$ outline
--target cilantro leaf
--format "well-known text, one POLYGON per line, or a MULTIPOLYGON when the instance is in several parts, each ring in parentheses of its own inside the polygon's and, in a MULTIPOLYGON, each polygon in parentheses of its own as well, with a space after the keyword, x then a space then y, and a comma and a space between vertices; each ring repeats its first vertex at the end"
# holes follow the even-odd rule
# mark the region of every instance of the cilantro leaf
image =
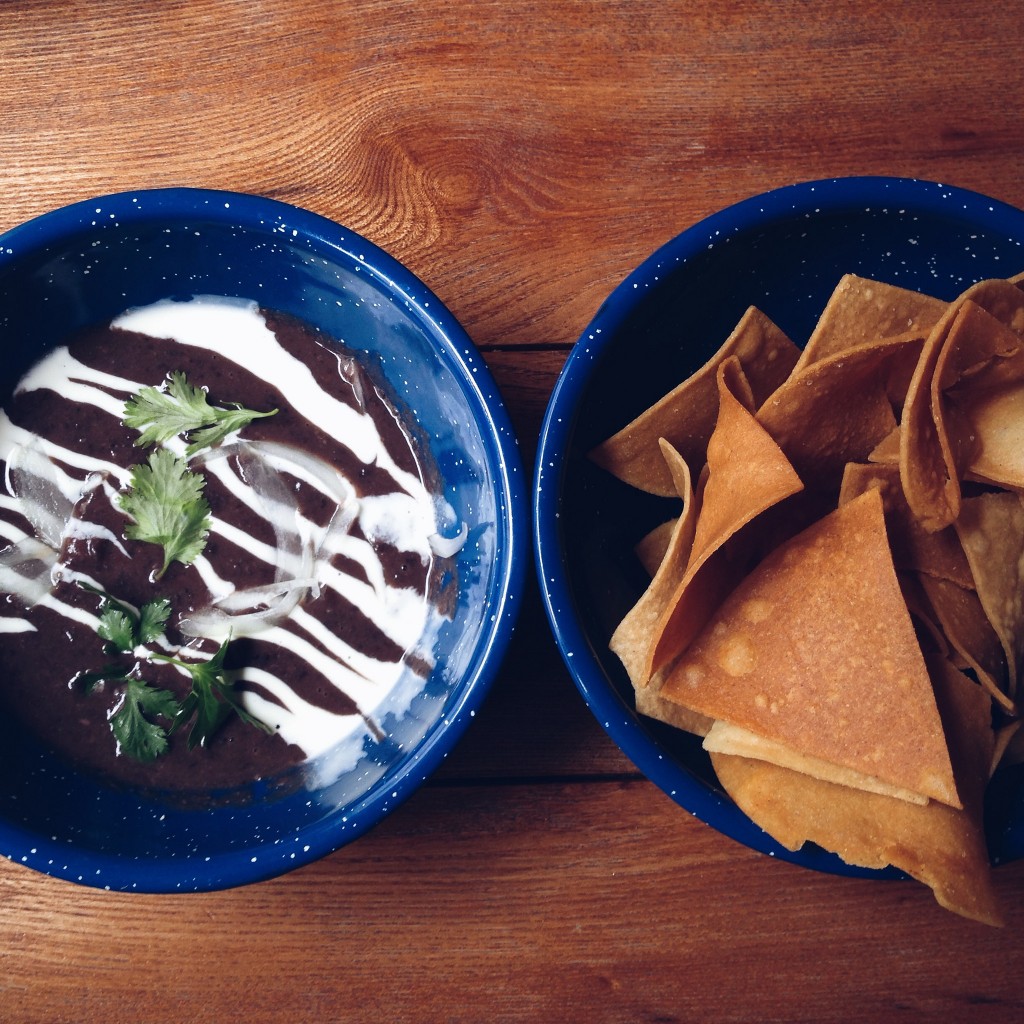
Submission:
POLYGON ((231 433, 242 428, 255 419, 274 415, 278 411, 260 412, 247 409, 234 402, 230 408, 211 405, 205 391, 189 384, 184 373, 176 371, 170 374, 165 390, 151 387, 144 388, 126 402, 122 421, 124 425, 140 431, 140 436, 135 442, 138 447, 159 444, 179 435, 190 439, 185 456, 190 457, 203 448, 215 446, 231 433))
POLYGON ((106 642, 104 649, 107 654, 130 653, 138 646, 151 643, 162 635, 171 610, 171 604, 166 598, 148 602, 137 612, 131 606, 88 584, 80 581, 79 585, 101 597, 100 615, 97 633, 106 642))
POLYGON ((122 652, 130 652, 135 647, 135 623, 129 613, 111 605, 103 609, 97 629, 98 635, 107 643, 105 649, 107 653, 122 652))
POLYGON ((178 702, 169 691, 151 686, 141 679, 128 675, 124 680, 125 688, 121 704, 110 719, 111 729, 123 753, 141 762, 151 762, 165 751, 168 745, 168 730, 150 719, 161 716, 171 722, 179 709, 178 702))
POLYGON ((152 654, 153 659, 174 664, 186 670, 192 678, 192 689, 180 704, 172 728, 173 732, 194 718, 188 737, 188 749, 193 749, 197 746, 206 745, 233 711, 245 722, 268 733, 272 731, 268 725, 251 715, 243 706, 223 666, 229 643, 225 640, 209 660, 201 662, 186 662, 166 655, 152 654))
POLYGON ((164 563, 156 578, 161 578, 173 560, 189 564, 203 551, 210 525, 210 508, 202 493, 205 483, 204 478, 189 471, 185 461, 162 447, 150 454, 147 464, 133 466, 129 490, 119 495, 119 505, 134 521, 125 530, 126 538, 161 544, 164 549, 164 563))
POLYGON ((156 640, 162 635, 171 611, 171 606, 169 600, 164 598, 145 603, 140 610, 140 614, 136 629, 136 640, 138 644, 148 644, 156 640))

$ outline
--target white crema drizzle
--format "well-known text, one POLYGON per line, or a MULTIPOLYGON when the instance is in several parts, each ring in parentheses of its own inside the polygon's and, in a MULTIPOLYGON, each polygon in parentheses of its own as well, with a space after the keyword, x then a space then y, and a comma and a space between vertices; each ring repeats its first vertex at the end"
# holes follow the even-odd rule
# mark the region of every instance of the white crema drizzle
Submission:
MULTIPOLYGON (((313 591, 333 590, 357 608, 394 644, 430 663, 430 648, 442 617, 425 595, 389 585, 374 545, 378 540, 419 556, 424 562, 459 545, 439 537, 439 519, 450 523, 455 516, 419 478, 395 465, 371 416, 336 399, 319 386, 309 368, 282 347, 253 302, 199 296, 189 301, 166 301, 127 312, 114 320, 112 327, 213 352, 272 383, 296 413, 328 435, 340 439, 362 463, 383 468, 396 482, 394 493, 360 499, 334 467, 305 453, 293 458, 285 446, 266 444, 260 454, 277 472, 285 472, 336 501, 345 496, 343 513, 359 524, 361 536, 313 523, 287 507, 305 551, 316 553, 308 566, 297 560, 293 573, 313 572, 310 578, 290 582, 313 591), (366 580, 344 573, 331 563, 332 556, 344 556, 362 567, 366 580)), ((262 688, 273 700, 245 690, 247 709, 313 758, 343 744, 356 760, 361 736, 376 728, 386 713, 404 714, 420 686, 410 686, 405 661, 380 661, 356 649, 300 605, 291 610, 285 623, 270 622, 258 632, 259 641, 284 648, 356 703, 359 715, 338 715, 306 702, 285 680, 262 669, 242 669, 238 676, 262 688)), ((18 392, 46 389, 121 421, 126 398, 154 381, 135 381, 91 369, 60 347, 40 362, 19 383, 18 392)), ((52 464, 48 481, 70 509, 99 478, 124 488, 130 474, 121 466, 54 444, 15 425, 0 410, 0 454, 10 465, 24 449, 52 464)), ((274 505, 230 468, 226 458, 205 459, 200 468, 255 513, 273 524, 274 505)), ((280 548, 260 542, 214 515, 210 529, 272 567, 282 559, 280 548)), ((201 555, 194 564, 210 594, 212 607, 235 597, 235 588, 201 555)), ((83 613, 49 594, 43 599, 49 608, 78 621, 83 613)), ((0 633, 36 628, 25 618, 0 616, 0 633)), ((0 520, 0 536, 9 543, 27 543, 18 529, 0 520)), ((63 536, 80 535, 88 527, 69 515, 63 536)), ((17 495, 0 495, 0 508, 19 511, 17 495)), ((173 441, 167 445, 181 455, 185 445, 173 441)))

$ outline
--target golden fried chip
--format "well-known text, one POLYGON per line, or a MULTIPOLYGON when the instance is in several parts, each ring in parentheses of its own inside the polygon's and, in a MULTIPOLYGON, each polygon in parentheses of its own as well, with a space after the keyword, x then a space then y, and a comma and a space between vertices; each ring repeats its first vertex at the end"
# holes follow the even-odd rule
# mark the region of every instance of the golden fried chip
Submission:
POLYGON ((979 387, 959 396, 955 401, 960 429, 970 440, 970 456, 966 466, 966 475, 972 479, 1020 490, 1024 488, 1024 460, 1020 457, 1024 449, 1024 381, 1018 384, 997 388, 979 387))
POLYGON ((664 496, 674 496, 675 489, 659 449, 658 440, 665 437, 695 471, 704 463, 706 448, 717 418, 718 404, 717 372, 721 364, 730 357, 739 358, 756 405, 777 388, 789 373, 799 356, 799 349, 774 323, 756 308, 750 307, 719 350, 702 368, 619 431, 590 452, 591 459, 620 479, 641 490, 664 496))
POLYGON ((1015 705, 1008 695, 1010 683, 1006 657, 1000 639, 985 613, 980 599, 976 591, 964 588, 951 581, 919 574, 919 581, 949 646, 963 660, 963 667, 972 669, 985 690, 1007 713, 1016 713, 1015 705))
POLYGON ((903 572, 897 574, 902 594, 919 640, 924 654, 935 653, 947 658, 954 656, 948 640, 943 631, 920 582, 920 574, 915 572, 903 572))
POLYGON ((889 465, 899 465, 900 449, 900 427, 898 426, 893 430, 869 453, 868 461, 874 464, 889 465))
POLYGON ((621 621, 612 636, 609 646, 622 662, 635 689, 646 686, 649 678, 650 649, 655 637, 655 629, 683 577, 692 548, 697 516, 696 506, 687 464, 666 441, 661 441, 666 460, 672 465, 671 473, 683 501, 683 511, 675 522, 667 548, 659 563, 650 585, 639 600, 621 621))
POLYGON ((719 414, 707 451, 707 476, 702 491, 693 544, 687 568, 656 627, 645 675, 649 678, 669 664, 683 650, 738 579, 743 566, 728 560, 725 544, 761 513, 802 489, 802 483, 783 454, 736 394, 743 374, 739 362, 733 357, 722 364, 718 371, 719 414))
POLYGON ((807 755, 854 770, 898 788, 960 806, 930 680, 892 562, 879 492, 870 489, 776 549, 732 592, 674 666, 661 692, 664 696, 716 720, 730 722, 807 755))
POLYGON ((838 486, 846 463, 866 461, 871 451, 898 426, 889 395, 891 375, 902 371, 903 364, 916 359, 924 338, 918 335, 905 335, 858 347, 814 362, 799 374, 793 375, 757 409, 757 419, 782 449, 802 478, 822 487, 838 486))
POLYGON ((923 337, 943 314, 947 305, 944 301, 890 284, 847 274, 841 278, 810 336, 794 371, 799 372, 812 363, 852 348, 912 332, 923 337))
POLYGON ((672 537, 678 522, 678 516, 660 524, 645 535, 634 547, 634 552, 649 577, 653 578, 662 562, 670 546, 672 537))
POLYGON ((716 721, 707 733, 703 746, 710 753, 733 755, 772 763, 817 779, 922 805, 928 802, 928 797, 888 784, 873 776, 805 754, 775 740, 769 739, 727 722, 716 721))
POLYGON ((983 794, 994 750, 988 699, 977 686, 950 666, 939 663, 932 666, 937 702, 949 735, 949 745, 964 806, 962 811, 936 801, 921 805, 827 782, 767 762, 712 753, 712 764, 722 785, 739 807, 756 823, 787 849, 796 850, 809 841, 837 853, 845 862, 873 869, 893 865, 931 887, 939 905, 971 919, 1001 927, 1003 918, 993 884, 982 823, 983 794))
POLYGON ((1024 404, 1024 348, 1018 335, 976 303, 967 299, 953 323, 937 360, 931 387, 931 405, 949 474, 959 480, 973 474, 1003 483, 1003 478, 1024 480, 1020 467, 1018 443, 1024 431, 1024 404))
POLYGON ((947 421, 956 414, 945 402, 945 391, 957 385, 961 377, 988 363, 982 354, 986 343, 976 339, 987 332, 988 316, 1019 334, 1024 330, 1024 292, 1006 281, 990 280, 973 285, 950 305, 928 336, 909 386, 901 420, 900 464, 904 490, 911 508, 926 529, 935 530, 951 524, 959 513, 962 475, 971 458, 970 431, 947 421), (955 356, 944 353, 952 338, 955 356))
POLYGON ((665 698, 661 695, 661 688, 665 679, 664 673, 657 673, 646 686, 636 687, 635 692, 635 705, 638 713, 698 736, 706 736, 713 725, 712 720, 665 698))
POLYGON ((849 463, 845 469, 839 497, 840 506, 873 486, 881 492, 894 562, 898 570, 913 570, 953 582, 964 588, 974 588, 974 579, 958 536, 952 526, 935 532, 926 531, 913 515, 903 492, 899 467, 894 465, 849 463))
POLYGON ((955 525, 972 571, 981 605, 999 638, 1006 655, 1009 680, 1008 692, 1011 697, 1015 694, 1024 652, 1024 507, 1019 496, 1011 491, 983 494, 963 501, 960 514, 955 525))

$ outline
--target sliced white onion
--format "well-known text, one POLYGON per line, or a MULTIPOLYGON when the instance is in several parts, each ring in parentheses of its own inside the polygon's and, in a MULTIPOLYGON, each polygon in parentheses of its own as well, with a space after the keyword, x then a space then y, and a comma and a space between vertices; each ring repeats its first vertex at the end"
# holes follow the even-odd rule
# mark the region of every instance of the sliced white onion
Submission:
POLYGON ((17 543, 0 550, 0 592, 11 594, 19 598, 26 607, 33 607, 51 591, 51 573, 57 561, 57 552, 35 537, 27 537, 17 543))
MULTIPOLYGON (((355 491, 351 484, 331 464, 307 451, 293 446, 278 442, 253 441, 238 443, 285 467, 288 471, 305 471, 306 476, 319 482, 326 493, 335 500, 340 509, 348 509, 351 516, 349 523, 358 510, 355 491)), ((297 472, 293 475, 304 475, 297 472)))
POLYGON ((468 535, 467 523, 463 522, 457 535, 452 538, 445 537, 438 533, 432 534, 428 539, 431 550, 438 558, 450 558, 457 554, 463 547, 468 535))
POLYGON ((288 594, 296 590, 300 591, 310 589, 316 582, 312 577, 282 581, 266 585, 238 590, 215 600, 213 605, 231 614, 244 613, 258 605, 265 605, 274 599, 288 594))
POLYGON ((186 635, 222 640, 228 636, 251 636, 282 622, 309 592, 319 596, 318 566, 331 537, 350 528, 358 509, 353 489, 329 464, 304 451, 280 443, 240 441, 208 451, 199 457, 204 463, 218 458, 235 457, 241 480, 252 489, 275 533, 276 554, 274 583, 235 591, 216 600, 178 623, 186 635), (294 491, 285 484, 282 472, 291 470, 296 475, 314 479, 337 503, 337 507, 319 543, 315 547, 311 538, 303 538, 298 526, 300 518, 294 491))
POLYGON ((19 445, 13 450, 6 463, 7 489, 20 503, 20 511, 32 525, 38 538, 54 549, 60 548, 64 531, 73 514, 74 504, 61 490, 55 464, 42 450, 38 438, 34 438, 29 444, 19 445))

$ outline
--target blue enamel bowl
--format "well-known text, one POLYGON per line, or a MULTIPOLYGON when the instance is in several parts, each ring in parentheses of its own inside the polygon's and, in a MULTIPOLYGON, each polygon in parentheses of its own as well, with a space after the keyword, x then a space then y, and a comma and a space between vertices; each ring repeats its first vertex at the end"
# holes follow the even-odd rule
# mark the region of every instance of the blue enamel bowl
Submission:
POLYGON ((468 529, 468 539, 457 557, 459 595, 454 615, 437 640, 436 667, 407 716, 384 721, 387 734, 378 744, 367 741, 357 767, 289 791, 271 779, 254 784, 245 794, 212 794, 203 808, 107 785, 80 773, 8 721, 0 722, 0 855, 51 875, 105 889, 166 892, 220 889, 264 879, 317 859, 360 836, 411 795, 450 752, 484 699, 506 650, 522 596, 529 509, 516 439, 495 383, 468 336, 436 296, 395 259, 355 233, 310 212, 253 195, 186 189, 170 189, 110 195, 59 209, 0 235, 0 340, 4 353, 0 406, 26 368, 77 329, 109 320, 125 309, 165 298, 209 294, 255 299, 263 306, 293 315, 364 352, 414 413, 443 476, 446 497, 468 529))
MULTIPOLYGON (((636 714, 626 673, 607 647, 610 634, 647 584, 631 550, 643 533, 672 515, 670 504, 626 487, 587 461, 586 453, 704 363, 722 343, 749 304, 758 306, 797 342, 805 340, 841 275, 851 272, 950 300, 977 279, 1010 276, 1024 269, 1024 212, 964 189, 918 180, 863 177, 800 183, 748 199, 693 225, 652 254, 611 293, 574 346, 550 399, 538 446, 534 495, 535 554, 545 607, 565 662, 592 713, 637 768, 694 816, 745 845, 791 862, 834 873, 878 876, 892 874, 849 867, 834 855, 810 846, 795 854, 781 847, 750 821, 720 789, 698 739, 636 714)), ((1024 855, 1024 766, 999 773, 989 788, 987 814, 989 846, 995 864, 1024 855)))

